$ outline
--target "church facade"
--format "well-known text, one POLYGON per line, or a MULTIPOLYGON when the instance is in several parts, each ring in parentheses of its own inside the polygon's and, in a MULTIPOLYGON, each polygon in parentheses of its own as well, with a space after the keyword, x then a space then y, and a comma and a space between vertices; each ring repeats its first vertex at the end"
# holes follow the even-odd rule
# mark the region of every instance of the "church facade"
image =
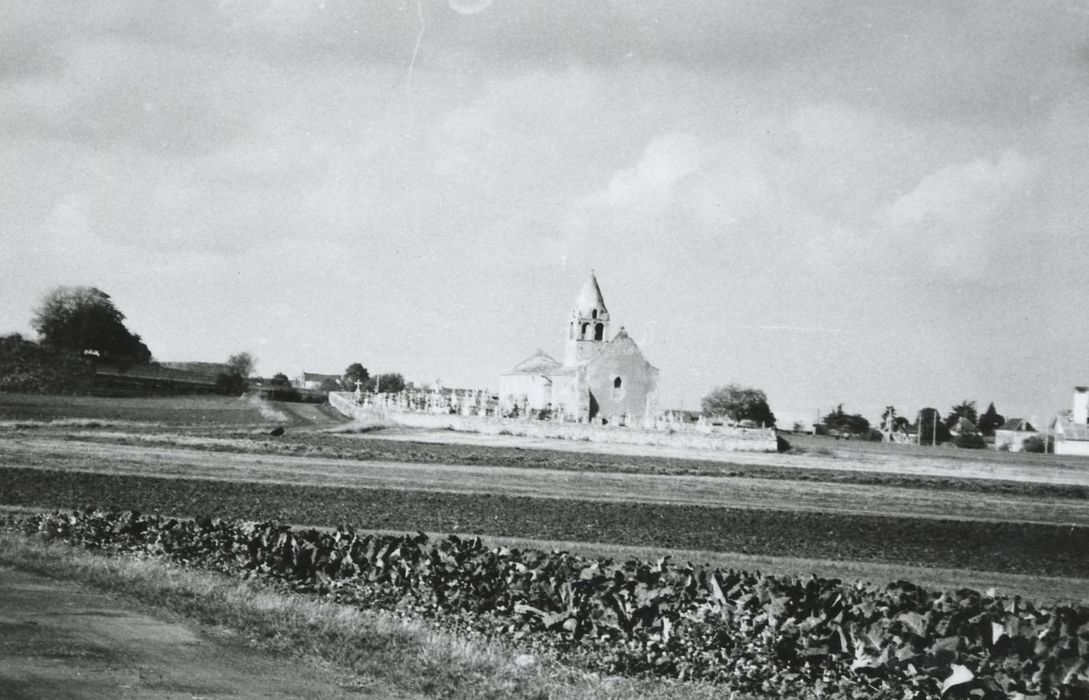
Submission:
POLYGON ((507 415, 547 411, 553 416, 572 421, 602 420, 609 422, 644 420, 657 412, 658 369, 649 363, 635 342, 622 327, 610 338, 610 316, 595 276, 593 272, 582 288, 571 311, 565 331, 565 347, 563 363, 559 362, 540 349, 500 377, 500 408, 507 415))

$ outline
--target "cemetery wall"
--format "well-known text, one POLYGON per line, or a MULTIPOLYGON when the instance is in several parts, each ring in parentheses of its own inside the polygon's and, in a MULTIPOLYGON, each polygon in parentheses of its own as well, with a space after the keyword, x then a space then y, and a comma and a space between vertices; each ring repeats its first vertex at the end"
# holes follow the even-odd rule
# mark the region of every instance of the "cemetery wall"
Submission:
POLYGON ((357 404, 350 392, 330 392, 329 403, 346 416, 363 421, 384 421, 408 427, 480 433, 620 444, 646 445, 726 451, 773 452, 777 449, 776 432, 771 428, 748 428, 677 423, 668 425, 665 421, 655 421, 653 425, 621 426, 541 420, 409 411, 381 406, 357 404))

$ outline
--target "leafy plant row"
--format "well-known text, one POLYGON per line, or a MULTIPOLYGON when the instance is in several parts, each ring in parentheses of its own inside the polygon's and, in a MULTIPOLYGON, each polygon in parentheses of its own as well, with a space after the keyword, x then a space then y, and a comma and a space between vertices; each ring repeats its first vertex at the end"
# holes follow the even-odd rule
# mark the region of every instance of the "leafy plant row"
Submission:
POLYGON ((884 587, 815 577, 805 579, 660 562, 594 560, 566 553, 487 547, 478 539, 364 535, 344 526, 335 531, 296 530, 284 525, 213 519, 177 520, 117 510, 29 516, 18 522, 23 531, 92 549, 168 557, 177 562, 238 575, 276 578, 296 590, 329 594, 341 602, 433 619, 467 633, 516 640, 522 647, 552 650, 601 672, 709 680, 741 694, 784 697, 977 698, 1089 698, 1089 608, 1081 606, 1042 607, 1025 600, 972 591, 933 592, 902 581, 884 587))

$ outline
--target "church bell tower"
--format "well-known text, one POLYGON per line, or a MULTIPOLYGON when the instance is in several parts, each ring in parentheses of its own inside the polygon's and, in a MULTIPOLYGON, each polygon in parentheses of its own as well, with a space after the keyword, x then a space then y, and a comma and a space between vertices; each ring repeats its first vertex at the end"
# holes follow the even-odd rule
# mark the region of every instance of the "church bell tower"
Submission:
POLYGON ((606 307, 594 272, 591 270, 590 278, 583 286, 572 309, 569 320, 565 347, 564 366, 574 366, 590 359, 603 348, 608 338, 609 313, 606 307))

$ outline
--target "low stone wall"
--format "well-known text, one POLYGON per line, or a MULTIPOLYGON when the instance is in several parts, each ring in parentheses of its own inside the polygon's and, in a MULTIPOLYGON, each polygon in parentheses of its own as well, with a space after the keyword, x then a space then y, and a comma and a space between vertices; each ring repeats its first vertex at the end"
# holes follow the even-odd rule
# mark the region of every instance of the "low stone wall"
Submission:
POLYGON ((445 429, 467 432, 620 444, 645 445, 724 451, 775 452, 777 448, 776 432, 772 429, 685 425, 678 429, 649 430, 641 428, 530 420, 396 411, 370 406, 361 406, 355 403, 350 392, 330 392, 329 401, 332 406, 348 417, 364 421, 385 421, 408 427, 438 430, 445 429))

